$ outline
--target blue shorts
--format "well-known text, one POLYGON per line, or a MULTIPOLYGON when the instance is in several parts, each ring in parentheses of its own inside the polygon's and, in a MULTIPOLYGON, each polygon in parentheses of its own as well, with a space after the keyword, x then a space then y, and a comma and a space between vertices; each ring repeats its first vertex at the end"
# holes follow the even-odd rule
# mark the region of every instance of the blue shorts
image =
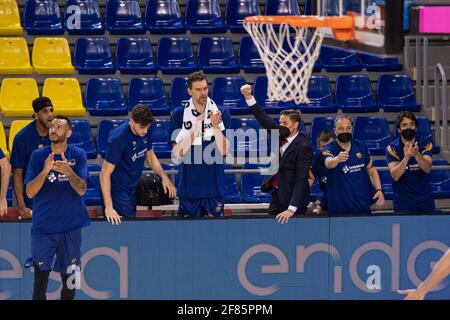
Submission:
POLYGON ((31 240, 32 262, 42 270, 53 270, 56 272, 67 275, 73 272, 67 269, 73 265, 80 266, 81 252, 81 229, 77 229, 72 231, 64 233, 52 234, 32 233, 31 240))
POLYGON ((178 215, 181 217, 188 217, 186 216, 197 218, 207 216, 216 216, 214 217, 222 216, 224 211, 224 204, 223 197, 205 198, 183 198, 179 197, 179 206, 178 215))

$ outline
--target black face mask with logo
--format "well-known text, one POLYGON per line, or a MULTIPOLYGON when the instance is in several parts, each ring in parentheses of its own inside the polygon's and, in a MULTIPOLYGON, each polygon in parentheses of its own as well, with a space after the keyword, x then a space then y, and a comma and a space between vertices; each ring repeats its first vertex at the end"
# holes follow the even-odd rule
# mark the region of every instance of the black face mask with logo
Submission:
POLYGON ((337 135, 337 138, 339 142, 344 143, 349 143, 347 142, 351 141, 352 137, 352 133, 344 132, 345 133, 341 133, 337 135))
POLYGON ((413 129, 406 129, 401 131, 401 135, 405 140, 409 141, 414 139, 416 135, 416 131, 413 129))

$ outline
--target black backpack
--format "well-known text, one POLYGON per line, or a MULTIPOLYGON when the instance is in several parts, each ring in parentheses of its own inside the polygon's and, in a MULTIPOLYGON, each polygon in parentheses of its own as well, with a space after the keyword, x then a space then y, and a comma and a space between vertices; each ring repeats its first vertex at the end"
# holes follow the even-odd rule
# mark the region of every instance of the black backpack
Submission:
POLYGON ((137 188, 136 197, 136 202, 138 206, 155 206, 171 204, 173 203, 173 200, 169 198, 169 194, 164 192, 162 184, 162 180, 160 176, 150 173, 142 174, 139 184, 137 188))

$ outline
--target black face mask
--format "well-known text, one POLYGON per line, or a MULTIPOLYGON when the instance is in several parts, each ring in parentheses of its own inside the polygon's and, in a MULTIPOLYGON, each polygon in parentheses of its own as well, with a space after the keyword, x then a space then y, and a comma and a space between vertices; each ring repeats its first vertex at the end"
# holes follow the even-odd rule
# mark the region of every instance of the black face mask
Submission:
POLYGON ((412 129, 406 129, 402 131, 401 130, 401 135, 405 140, 409 141, 415 138, 416 134, 416 131, 412 129))
POLYGON ((348 143, 352 138, 352 133, 347 133, 348 132, 344 133, 341 133, 337 135, 337 138, 339 142, 344 143, 348 143))
POLYGON ((279 128, 279 135, 280 139, 287 139, 285 138, 289 137, 290 133, 290 129, 288 127, 280 125, 279 128))

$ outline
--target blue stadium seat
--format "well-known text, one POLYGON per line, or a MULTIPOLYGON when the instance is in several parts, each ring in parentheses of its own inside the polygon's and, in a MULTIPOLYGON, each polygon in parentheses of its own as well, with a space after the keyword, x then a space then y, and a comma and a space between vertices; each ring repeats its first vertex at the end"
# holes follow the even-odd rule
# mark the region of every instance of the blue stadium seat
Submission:
POLYGON ((324 76, 312 76, 309 81, 307 97, 310 99, 310 103, 306 104, 299 105, 301 112, 306 113, 336 113, 338 110, 338 106, 334 103, 333 98, 331 91, 330 84, 328 77, 324 76))
POLYGON ((227 73, 239 73, 240 69, 239 65, 235 62, 235 58, 233 46, 231 38, 227 37, 215 37, 211 38, 202 38, 199 43, 198 56, 199 67, 206 73, 216 73, 220 74, 227 73))
POLYGON ((225 23, 228 29, 233 33, 247 33, 243 27, 243 21, 245 17, 250 16, 257 16, 261 15, 258 0, 228 0, 225 11, 225 23))
POLYGON ((156 34, 177 34, 186 32, 186 28, 182 20, 180 8, 178 2, 175 0, 148 0, 146 8, 146 18, 145 23, 146 27, 151 33, 156 34))
POLYGON ((87 159, 93 159, 97 158, 97 152, 94 146, 93 141, 93 137, 91 128, 89 122, 86 120, 83 119, 79 120, 72 120, 72 134, 68 141, 68 143, 72 144, 85 150, 87 155, 87 159))
MULTIPOLYGON (((89 174, 86 193, 82 196, 87 206, 98 206, 102 205, 102 202, 100 184, 99 175, 93 175, 89 174)), ((88 164, 88 173, 97 172, 101 172, 101 166, 97 164, 88 164)))
MULTIPOLYGON (((240 203, 241 201, 241 196, 238 190, 237 185, 237 181, 236 174, 229 173, 225 173, 225 192, 224 199, 225 203, 240 203)), ((224 167, 225 170, 232 169, 234 169, 233 165, 225 164, 224 167)))
POLYGON ((144 26, 142 22, 140 6, 138 0, 108 0, 106 5, 105 20, 106 28, 110 34, 144 34, 145 32, 144 26))
POLYGON ((128 111, 125 103, 120 80, 116 78, 92 78, 88 80, 85 92, 85 105, 91 116, 108 116, 127 115, 128 111))
POLYGON ((171 140, 171 127, 170 120, 155 120, 155 122, 151 125, 150 130, 151 137, 153 149, 157 157, 162 158, 171 158, 171 151, 172 147, 171 140))
POLYGON ((401 71, 403 67, 399 62, 397 57, 382 57, 370 54, 363 53, 359 53, 360 60, 364 68, 368 71, 382 72, 385 71, 401 71))
POLYGON ((107 38, 80 38, 75 42, 74 57, 74 64, 80 75, 81 74, 115 74, 116 70, 115 66, 113 65, 111 52, 107 38))
POLYGON ((188 0, 186 6, 185 17, 186 25, 187 29, 191 31, 191 33, 222 33, 226 32, 226 27, 221 18, 221 13, 219 3, 217 0, 188 0))
MULTIPOLYGON (((241 175, 241 182, 242 202, 247 203, 266 203, 270 202, 271 197, 269 193, 265 193, 261 192, 261 185, 264 180, 266 176, 258 174, 250 173, 245 173, 241 175)), ((253 164, 245 164, 242 169, 252 169, 267 168, 269 165, 253 164)))
POLYGON ((332 47, 322 46, 320 54, 320 62, 323 67, 328 72, 358 72, 362 70, 362 66, 358 59, 356 52, 336 48, 332 47))
POLYGON ((347 75, 343 76, 338 76, 336 81, 335 94, 337 104, 341 105, 343 112, 355 112, 359 113, 368 112, 375 112, 379 111, 379 107, 376 103, 373 96, 370 81, 368 77, 364 75, 347 75))
POLYGON ((245 73, 265 73, 265 68, 258 51, 251 37, 243 37, 240 41, 238 52, 239 59, 239 63, 241 67, 245 73))
POLYGON ((157 54, 157 59, 158 69, 162 71, 162 73, 169 74, 189 74, 197 70, 199 66, 195 63, 191 39, 184 37, 162 38, 158 41, 157 54))
POLYGON ((277 15, 301 15, 300 9, 299 8, 298 1, 294 0, 266 0, 265 13, 265 15, 270 15, 268 16, 277 15))
POLYGON ((385 117, 357 117, 354 122, 353 129, 353 134, 355 139, 359 140, 364 142, 370 151, 371 155, 384 155, 387 147, 391 143, 391 138, 388 123, 385 117))
MULTIPOLYGON (((430 142, 434 143, 433 144, 433 147, 432 152, 435 154, 440 152, 440 147, 436 145, 435 144, 431 127, 429 119, 426 116, 416 115, 417 122, 417 126, 416 139, 426 144, 430 142)), ((397 130, 397 125, 398 124, 394 123, 394 139, 399 139, 400 135, 397 130)))
MULTIPOLYGON (((392 200, 393 195, 392 182, 393 182, 392 177, 389 170, 385 171, 378 170, 378 172, 381 182, 383 192, 385 196, 385 199, 390 200, 392 200)), ((386 160, 374 160, 373 162, 373 166, 376 167, 387 167, 387 163, 386 160)))
POLYGON ((98 1, 94 0, 67 0, 65 6, 65 19, 64 17, 65 25, 65 29, 69 34, 74 35, 92 35, 103 34, 105 33, 105 29, 102 23, 100 11, 98 1), (79 14, 80 24, 79 26, 75 24, 75 14, 79 14), (73 7, 74 6, 79 8, 79 12, 73 7))
MULTIPOLYGON (((445 199, 450 197, 450 170, 432 170, 430 173, 430 180, 433 193, 435 199, 445 199)), ((447 160, 443 159, 434 159, 433 162, 433 166, 441 166, 448 165, 447 160)))
POLYGON ((169 115, 170 111, 169 107, 166 102, 166 97, 164 88, 164 84, 160 78, 157 77, 153 78, 133 78, 129 81, 128 90, 128 107, 130 111, 135 105, 139 104, 143 104, 148 106, 152 113, 152 114, 157 116, 164 115, 169 115))
POLYGON ((378 102, 381 108, 386 112, 393 112, 408 111, 419 112, 421 106, 417 103, 412 82, 410 77, 406 75, 383 75, 379 78, 377 90, 378 102))
POLYGON ((191 97, 188 93, 187 90, 188 86, 187 85, 187 80, 184 78, 177 77, 172 79, 170 89, 170 101, 171 109, 173 110, 179 107, 184 106, 191 97))
POLYGON ((231 115, 236 115, 249 114, 249 108, 243 96, 240 91, 240 87, 246 84, 246 80, 240 76, 234 77, 217 77, 213 80, 212 89, 212 98, 217 105, 227 108, 230 112, 231 115))
POLYGON ((122 38, 117 41, 116 58, 117 69, 124 74, 154 74, 157 72, 157 68, 153 60, 153 55, 151 43, 149 38, 122 38))
POLYGON ((100 120, 100 121, 98 125, 97 136, 97 149, 100 155, 104 158, 105 158, 107 149, 108 139, 110 132, 128 120, 124 119, 118 119, 114 120, 100 120))
POLYGON ((235 137, 231 143, 230 151, 234 156, 243 157, 257 157, 258 153, 265 157, 268 153, 269 149, 269 137, 266 131, 259 131, 263 129, 257 120, 253 118, 232 118, 230 128, 234 130, 235 137))
POLYGON ((64 34, 64 30, 57 0, 26 0, 23 21, 24 27, 27 33, 33 35, 55 35, 64 34))
POLYGON ((320 131, 326 129, 334 133, 334 118, 330 117, 317 117, 312 120, 311 127, 311 131, 310 136, 311 140, 311 144, 314 150, 318 149, 317 141, 317 137, 320 131))
POLYGON ((260 106, 264 108, 268 113, 275 114, 279 114, 282 110, 286 109, 297 108, 293 102, 283 102, 271 100, 267 100, 267 85, 268 81, 266 76, 258 76, 255 80, 253 88, 253 95, 260 106))

